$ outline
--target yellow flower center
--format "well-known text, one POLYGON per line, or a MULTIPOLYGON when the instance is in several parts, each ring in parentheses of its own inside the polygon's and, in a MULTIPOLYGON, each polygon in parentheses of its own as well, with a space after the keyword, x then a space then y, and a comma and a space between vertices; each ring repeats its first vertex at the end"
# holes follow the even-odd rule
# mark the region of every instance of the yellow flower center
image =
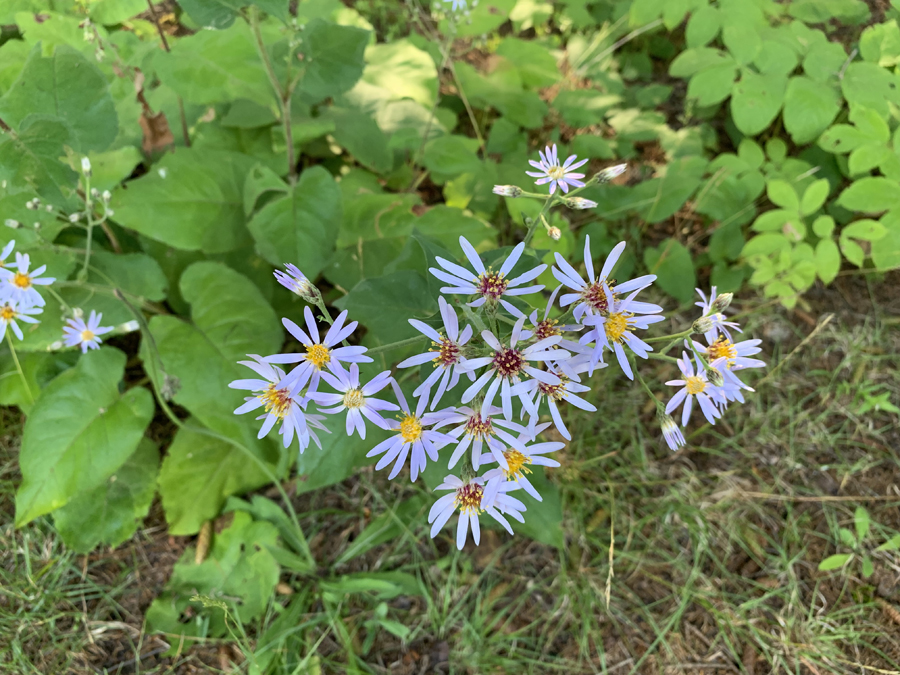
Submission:
POLYGON ((710 362, 725 357, 730 365, 738 355, 736 347, 731 341, 724 337, 720 337, 718 340, 708 347, 708 358, 710 362))
POLYGON ((457 489, 455 498, 455 502, 462 514, 468 514, 472 512, 481 512, 481 501, 483 493, 483 489, 481 485, 475 484, 467 484, 457 489))
POLYGON ((503 274, 499 272, 495 272, 489 268, 476 279, 477 292, 490 300, 495 301, 502 296, 507 289, 508 283, 503 274))
POLYGON ((351 389, 344 394, 343 401, 344 406, 349 409, 357 409, 364 406, 365 402, 365 398, 361 389, 351 389))
POLYGON ((0 319, 7 321, 11 321, 15 318, 17 314, 15 310, 8 305, 4 305, 0 310, 0 319))
POLYGON ((322 344, 315 344, 311 345, 305 345, 307 349, 306 360, 313 364, 319 371, 330 362, 331 358, 330 351, 328 347, 322 344))
POLYGON ((566 385, 569 380, 565 375, 559 374, 560 383, 555 385, 539 382, 538 387, 539 393, 547 396, 556 401, 564 400, 567 394, 566 385))
POLYGON ((509 466, 505 473, 507 480, 517 480, 524 474, 532 473, 525 465, 532 463, 531 458, 514 449, 503 452, 509 466))
MULTIPOLYGON (((264 403, 266 413, 271 413, 280 419, 284 417, 290 406, 291 400, 289 394, 289 390, 285 388, 281 389, 276 388, 275 384, 270 384, 268 388, 257 397, 264 403)), ((89 331, 85 331, 81 333, 83 340, 86 333, 94 334, 89 331)))
POLYGON ((693 395, 701 393, 705 390, 707 383, 701 378, 697 376, 688 376, 685 381, 688 394, 693 395))
POLYGON ((547 170, 548 176, 555 180, 561 180, 565 175, 566 171, 559 165, 555 165, 547 170))
POLYGON ((95 335, 94 332, 88 329, 86 329, 81 332, 81 338, 82 342, 87 342, 94 339, 95 335))
POLYGON ((417 417, 412 414, 408 414, 401 420, 400 427, 400 433, 404 441, 408 443, 412 443, 420 438, 422 434, 422 426, 417 417))
POLYGON ((615 342, 621 342, 623 335, 629 330, 628 319, 633 315, 626 313, 616 313, 610 315, 604 324, 606 335, 609 340, 615 342))
POLYGON ((20 272, 16 272, 13 277, 12 282, 15 286, 21 289, 28 289, 31 285, 31 278, 28 274, 24 274, 20 272))

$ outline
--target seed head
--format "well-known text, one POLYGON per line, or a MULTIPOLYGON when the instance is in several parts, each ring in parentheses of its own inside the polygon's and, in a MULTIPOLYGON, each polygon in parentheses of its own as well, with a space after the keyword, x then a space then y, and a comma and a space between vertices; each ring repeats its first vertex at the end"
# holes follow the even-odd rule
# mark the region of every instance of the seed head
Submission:
POLYGON ((707 317, 701 317, 695 321, 692 325, 692 332, 696 334, 703 334, 712 330, 713 328, 713 322, 711 318, 707 317))

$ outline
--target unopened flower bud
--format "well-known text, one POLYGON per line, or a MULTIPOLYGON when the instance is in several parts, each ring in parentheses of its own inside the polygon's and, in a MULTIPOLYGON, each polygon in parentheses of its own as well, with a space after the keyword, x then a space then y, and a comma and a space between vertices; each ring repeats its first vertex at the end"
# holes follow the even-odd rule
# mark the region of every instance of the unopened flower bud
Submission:
POLYGON ((117 332, 124 333, 133 332, 139 330, 140 324, 135 320, 131 320, 119 325, 116 329, 117 332))
POLYGON ((20 227, 20 223, 17 221, 13 219, 5 219, 4 224, 8 227, 14 229, 16 229, 20 227))
POLYGON ((74 223, 73 224, 78 222, 80 217, 80 213, 76 212, 69 215, 68 219, 70 223, 74 223))
POLYGON ((708 367, 705 372, 709 383, 716 387, 720 387, 724 385, 724 378, 721 372, 716 368, 712 367, 708 367))
POLYGON ((625 172, 627 168, 627 164, 621 164, 605 168, 596 175, 596 178, 599 183, 607 183, 625 172))
POLYGON ((547 230, 548 234, 553 241, 558 241, 561 237, 561 231, 559 227, 552 226, 547 230))
POLYGON ((90 177, 92 170, 91 163, 88 157, 83 157, 81 160, 81 165, 82 171, 86 176, 90 177))
POLYGON ((674 419, 662 409, 657 409, 657 416, 664 438, 668 446, 671 450, 675 451, 686 444, 683 434, 674 419))
POLYGON ((714 325, 711 318, 706 316, 698 319, 692 324, 692 332, 696 334, 704 334, 712 330, 714 325))
POLYGON ((113 209, 107 209, 106 214, 109 217, 113 217, 115 213, 113 209))
POLYGON ((711 304, 711 313, 720 313, 730 305, 733 299, 733 293, 723 293, 718 295, 714 302, 711 304))
POLYGON ((276 269, 274 275, 279 283, 306 301, 311 303, 315 303, 320 299, 321 295, 317 287, 294 265, 289 263, 285 263, 286 273, 276 269))
POLYGON ((54 208, 52 205, 48 204, 45 207, 45 211, 49 212, 47 213, 52 213, 54 209, 54 208))
POLYGON ((493 190, 494 194, 507 197, 515 198, 521 196, 523 192, 523 190, 517 186, 509 185, 494 185, 493 190))
POLYGON ((38 198, 34 198, 26 203, 26 208, 29 210, 37 210, 40 206, 40 201, 38 198))
POLYGON ((569 209, 582 210, 594 208, 598 206, 597 202, 576 196, 577 197, 569 197, 563 198, 563 202, 569 209))
POLYGON ((41 229, 41 223, 39 222, 35 222, 33 225, 33 227, 36 231, 41 229))
POLYGON ((111 198, 111 192, 108 190, 104 190, 101 196, 104 201, 108 202, 111 198))
POLYGON ((99 193, 98 189, 94 188, 93 187, 90 191, 90 195, 95 198, 97 198, 98 197, 100 193, 99 193))

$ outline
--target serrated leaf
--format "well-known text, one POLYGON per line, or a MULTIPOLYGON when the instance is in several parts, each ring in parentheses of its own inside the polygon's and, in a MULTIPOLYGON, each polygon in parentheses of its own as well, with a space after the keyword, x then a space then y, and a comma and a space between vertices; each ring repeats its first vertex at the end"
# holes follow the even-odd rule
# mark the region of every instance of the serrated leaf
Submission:
POLYGON ((787 79, 779 75, 758 75, 748 71, 744 71, 741 78, 734 86, 731 101, 731 113, 736 126, 744 134, 753 136, 761 132, 774 120, 782 106, 787 86, 787 79))
POLYGON ((867 213, 875 213, 889 210, 900 205, 900 185, 895 181, 882 177, 866 177, 856 181, 844 190, 838 198, 837 203, 848 210, 867 213))
POLYGON ((814 81, 806 76, 795 76, 790 79, 784 95, 784 119, 785 127, 790 134, 793 141, 798 144, 809 143, 819 136, 834 120, 841 108, 841 99, 836 87, 814 81))
POLYGON ((77 184, 77 174, 59 160, 65 153, 64 147, 71 143, 71 134, 67 125, 58 119, 35 115, 26 119, 21 125, 16 135, 4 134, 0 139, 0 180, 19 190, 34 190, 42 200, 58 207, 66 208, 69 198, 77 184))
POLYGON ((816 245, 816 273, 821 280, 826 284, 830 284, 836 277, 840 269, 841 256, 836 243, 830 239, 823 239, 816 245))
POLYGON ((853 556, 853 554, 836 554, 826 558, 819 563, 818 570, 823 571, 831 571, 843 567, 853 556))
POLYGON ((116 471, 135 450, 154 411, 152 395, 147 389, 138 386, 120 394, 119 385, 125 366, 126 356, 116 349, 105 346, 80 357, 76 367, 61 374, 43 390, 25 425, 19 458, 22 480, 16 495, 16 522, 19 526, 65 505, 78 494, 98 486, 116 471))

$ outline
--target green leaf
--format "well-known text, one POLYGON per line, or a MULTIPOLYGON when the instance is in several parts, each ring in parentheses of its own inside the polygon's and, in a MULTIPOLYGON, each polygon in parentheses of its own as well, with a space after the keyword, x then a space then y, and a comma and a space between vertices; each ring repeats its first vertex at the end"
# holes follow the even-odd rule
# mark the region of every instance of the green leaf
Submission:
POLYGON ((270 192, 274 192, 288 194, 289 186, 271 169, 261 164, 256 164, 247 175, 244 185, 243 198, 244 213, 247 217, 254 211, 261 196, 270 192))
POLYGON ((791 78, 788 84, 784 101, 784 123, 794 142, 798 144, 809 143, 819 136, 834 120, 841 108, 841 99, 835 87, 817 82, 805 76, 797 76, 791 78))
POLYGON ((820 209, 824 203, 829 193, 829 183, 827 179, 820 179, 809 185, 804 193, 800 206, 801 213, 805 216, 811 215, 820 209))
POLYGON ((244 224, 243 193, 246 176, 255 163, 251 157, 236 153, 203 149, 184 149, 166 156, 147 174, 133 181, 114 193, 112 202, 116 221, 123 226, 173 247, 188 250, 202 250, 208 253, 220 253, 246 246, 251 240, 244 224))
POLYGON ((388 139, 371 116, 360 112, 350 110, 332 109, 328 115, 335 121, 335 129, 333 135, 338 144, 342 146, 362 164, 377 173, 383 174, 388 172, 393 166, 393 153, 388 146, 388 139))
POLYGON ((268 14, 287 22, 289 17, 288 10, 288 0, 182 0, 181 7, 190 15, 191 19, 202 26, 220 30, 231 26, 243 7, 255 5, 268 14))
POLYGON ((830 239, 823 239, 816 245, 816 272, 819 278, 826 284, 830 284, 836 277, 840 269, 841 256, 836 243, 830 239))
MULTIPOLYGON (((528 497, 522 497, 527 501, 526 505, 528 509, 524 515, 524 523, 510 522, 516 535, 524 535, 544 544, 561 549, 565 546, 562 524, 562 499, 558 488, 555 483, 550 482, 543 467, 532 467, 532 472, 529 476, 529 480, 542 497, 544 501, 537 503, 528 497)), ((485 523, 490 519, 483 519, 481 523, 485 523)))
POLYGON ((561 90, 552 103, 554 109, 558 110, 567 124, 579 128, 602 123, 606 112, 622 102, 622 97, 617 95, 604 93, 592 90, 561 90))
POLYGON ((855 535, 850 530, 846 528, 840 527, 838 531, 840 541, 846 546, 855 549, 858 545, 858 541, 855 535))
POLYGON ((99 153, 93 152, 88 154, 92 168, 91 186, 99 191, 112 190, 120 183, 131 175, 137 165, 142 162, 143 157, 139 149, 133 146, 126 146, 117 149, 99 153))
POLYGON ((384 44, 369 45, 365 50, 365 68, 361 78, 363 82, 383 89, 394 99, 411 99, 429 108, 433 105, 436 99, 438 86, 438 76, 435 62, 428 53, 415 46, 407 39, 400 39, 384 44))
POLYGON ((67 125, 71 133, 70 144, 76 152, 85 154, 93 150, 103 150, 111 144, 118 132, 118 121, 114 103, 110 95, 106 79, 99 69, 80 52, 66 46, 59 46, 49 58, 42 56, 40 46, 35 45, 18 79, 0 100, 0 117, 9 126, 18 129, 29 115, 36 113, 55 116, 67 125))
POLYGON ((5 134, 0 138, 0 180, 18 189, 31 189, 45 201, 58 207, 66 207, 67 201, 77 184, 77 174, 59 160, 65 153, 64 146, 71 145, 71 135, 68 126, 55 118, 33 115, 26 119, 21 125, 16 136, 5 134))
POLYGON ((754 61, 761 50, 762 42, 759 35, 753 27, 735 24, 729 24, 722 27, 722 38, 725 45, 738 64, 744 66, 754 61))
POLYGON ((819 563, 818 570, 823 571, 831 571, 843 567, 853 556, 853 554, 836 554, 826 558, 819 563))
POLYGON ((313 103, 318 102, 328 97, 333 97, 350 90, 362 76, 364 67, 364 55, 370 35, 369 31, 354 27, 338 25, 319 19, 314 19, 307 24, 303 34, 304 38, 302 48, 308 62, 299 86, 299 92, 306 101, 313 103))
POLYGON ((856 181, 844 190, 836 200, 839 205, 851 211, 867 213, 875 213, 889 210, 900 205, 900 185, 895 181, 882 177, 866 177, 856 181))
POLYGON ((870 219, 861 219, 848 224, 841 230, 841 237, 857 239, 867 241, 877 241, 886 235, 886 228, 880 222, 870 219))
POLYGON ((477 172, 481 165, 481 161, 477 154, 479 144, 478 140, 456 135, 449 135, 434 139, 426 144, 422 160, 425 167, 431 172, 433 181, 439 184, 462 174, 477 172))
POLYGON ((137 253, 115 253, 95 249, 91 258, 91 270, 89 270, 88 281, 99 284, 113 286, 133 295, 151 301, 165 301, 168 282, 157 260, 145 254, 137 253))
POLYGON ((849 117, 851 121, 861 133, 865 135, 868 140, 878 143, 886 144, 890 139, 890 128, 886 120, 875 110, 859 105, 852 105, 849 117))
POLYGON ((742 257, 747 258, 751 258, 755 256, 767 256, 773 253, 790 249, 791 245, 790 241, 784 234, 778 233, 766 233, 755 236, 746 243, 741 253, 742 257))
POLYGON ((560 75, 556 59, 546 47, 534 41, 528 41, 513 37, 505 37, 497 48, 496 53, 512 62, 518 69, 524 86, 535 89, 551 86, 558 82, 560 75))
POLYGON ((820 83, 824 83, 830 80, 837 81, 837 76, 847 59, 847 55, 841 43, 822 40, 811 46, 803 61, 804 72, 813 80, 820 83))
POLYGON ((644 262, 650 272, 657 275, 657 285, 682 303, 689 302, 693 294, 696 283, 696 276, 692 259, 689 252, 684 245, 673 239, 666 239, 658 247, 645 249, 644 262))
POLYGON ((767 183, 767 195, 774 204, 788 210, 797 211, 801 208, 798 196, 793 186, 783 180, 772 180, 767 183))
POLYGON ((886 270, 900 268, 900 214, 896 211, 890 211, 881 218, 881 223, 885 228, 885 235, 879 241, 877 246, 872 247, 872 260, 878 270, 886 270))
POLYGON ((43 390, 25 425, 19 458, 22 480, 16 495, 16 525, 21 526, 37 517, 63 506, 80 493, 94 488, 111 476, 135 450, 154 412, 153 397, 146 388, 134 387, 123 394, 118 391, 126 360, 124 353, 110 347, 104 347, 81 356, 76 367, 61 374, 43 390))
POLYGON ((785 43, 774 40, 764 40, 760 50, 754 61, 761 74, 786 76, 791 74, 797 66, 798 60, 797 52, 785 43))
POLYGON ((900 88, 897 76, 889 71, 875 64, 862 62, 855 62, 848 65, 841 80, 841 85, 844 97, 851 105, 860 105, 871 108, 886 118, 889 114, 889 102, 900 103, 900 88))
POLYGON ((873 169, 891 158, 893 153, 891 149, 882 143, 868 143, 853 150, 850 155, 848 161, 848 170, 850 174, 854 176, 869 172, 873 169))
POLYGON ((430 505, 425 497, 417 495, 392 507, 390 507, 371 520, 338 557, 334 564, 338 565, 344 564, 377 546, 400 537, 408 528, 408 523, 413 522, 423 517, 430 505))
POLYGON ((53 513, 56 527, 67 546, 79 553, 87 553, 101 544, 116 547, 131 537, 149 510, 156 490, 156 481, 159 464, 159 453, 155 444, 147 438, 143 438, 132 455, 101 485, 78 495, 62 508, 53 513))
POLYGON ((829 237, 834 230, 835 224, 834 220, 831 216, 823 215, 815 219, 812 228, 814 233, 821 238, 829 237))
POLYGON ((866 537, 869 531, 871 520, 868 512, 863 506, 858 506, 854 513, 854 526, 859 541, 862 542, 866 537))
POLYGON ((774 120, 782 106, 787 85, 787 79, 779 75, 758 75, 745 70, 741 78, 734 86, 731 101, 731 114, 737 128, 746 135, 753 136, 764 130, 774 120))
POLYGON ((710 5, 706 5, 692 13, 686 27, 685 36, 688 48, 695 48, 704 47, 715 38, 721 27, 720 13, 718 9, 710 5))
POLYGON ((314 279, 324 267, 334 250, 342 217, 340 189, 326 170, 319 166, 305 170, 290 194, 267 204, 253 218, 248 225, 260 255, 274 265, 280 265, 286 261, 296 264, 309 278, 314 279))
POLYGON ((841 237, 840 240, 840 249, 846 259, 858 267, 862 267, 865 256, 865 253, 861 246, 849 238, 841 237))
POLYGON ((734 65, 734 59, 728 54, 717 49, 704 47, 688 49, 682 52, 671 62, 669 69, 669 74, 674 77, 688 78, 707 68, 723 65, 734 65))
POLYGON ((688 87, 688 97, 697 99, 699 105, 705 107, 719 103, 731 95, 737 70, 733 64, 721 64, 701 71, 691 78, 688 87))
POLYGON ((895 551, 900 550, 900 534, 898 534, 893 536, 888 540, 884 543, 875 549, 875 551, 895 551))
POLYGON ((871 559, 867 556, 862 559, 861 571, 863 578, 867 579, 871 577, 874 573, 874 565, 871 559))

